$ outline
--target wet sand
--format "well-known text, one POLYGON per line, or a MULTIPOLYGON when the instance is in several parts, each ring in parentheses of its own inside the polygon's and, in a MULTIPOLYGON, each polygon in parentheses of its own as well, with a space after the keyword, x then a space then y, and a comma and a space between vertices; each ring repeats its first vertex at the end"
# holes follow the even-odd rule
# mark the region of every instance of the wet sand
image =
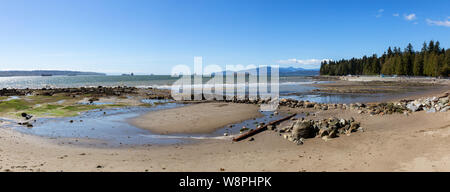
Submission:
POLYGON ((339 77, 330 77, 335 79, 333 82, 329 83, 314 84, 315 89, 312 91, 316 94, 321 94, 324 98, 331 97, 337 97, 344 101, 346 100, 342 98, 350 97, 352 102, 361 102, 365 103, 370 102, 390 102, 405 99, 415 99, 428 96, 431 96, 450 90, 450 79, 411 78, 391 78, 369 77, 341 77, 337 79, 339 77))
POLYGON ((133 125, 140 128, 149 130, 154 133, 164 134, 185 133, 210 133, 227 125, 262 116, 257 105, 228 103, 202 103, 171 109, 151 112, 128 121, 133 125))

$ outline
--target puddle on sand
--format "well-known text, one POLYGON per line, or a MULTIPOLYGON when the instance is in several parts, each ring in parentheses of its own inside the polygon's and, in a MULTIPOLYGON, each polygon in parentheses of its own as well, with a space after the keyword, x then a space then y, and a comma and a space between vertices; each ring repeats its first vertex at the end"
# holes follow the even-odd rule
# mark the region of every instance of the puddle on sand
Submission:
POLYGON ((64 139, 71 140, 70 144, 103 147, 113 147, 143 145, 179 144, 188 143, 203 139, 230 139, 235 135, 240 134, 240 129, 244 126, 250 129, 255 129, 259 123, 265 123, 282 118, 287 115, 273 115, 273 112, 262 112, 263 117, 247 120, 233 125, 232 127, 226 126, 211 133, 203 134, 175 134, 165 135, 155 134, 149 131, 135 127, 127 122, 127 119, 133 118, 148 112, 184 106, 183 104, 173 103, 167 103, 150 107, 134 107, 97 110, 88 111, 76 117, 54 118, 42 118, 33 123, 33 128, 27 128, 23 126, 12 124, 14 129, 27 134, 36 135, 58 140, 64 139), (225 133, 230 136, 224 136, 225 133), (101 143, 101 145, 92 143, 101 143))

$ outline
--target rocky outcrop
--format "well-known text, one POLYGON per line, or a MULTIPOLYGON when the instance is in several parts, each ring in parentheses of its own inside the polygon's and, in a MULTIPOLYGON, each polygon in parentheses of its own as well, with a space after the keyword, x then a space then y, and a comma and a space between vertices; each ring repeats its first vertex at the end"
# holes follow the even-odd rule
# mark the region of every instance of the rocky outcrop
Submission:
POLYGON ((149 99, 171 99, 170 92, 169 90, 164 90, 149 88, 140 88, 123 86, 113 87, 107 87, 100 86, 96 87, 91 87, 69 88, 53 88, 31 89, 8 89, 6 88, 0 89, 0 96, 18 96, 33 95, 52 96, 56 94, 62 94, 73 97, 85 95, 91 95, 92 97, 113 96, 118 96, 139 95, 145 96, 149 99))
POLYGON ((360 123, 356 122, 353 118, 349 119, 340 119, 333 117, 333 118, 318 120, 315 121, 311 120, 299 119, 293 122, 288 126, 274 130, 280 133, 284 138, 297 144, 303 144, 304 139, 318 137, 325 139, 338 137, 341 135, 349 135, 353 132, 358 130, 362 131, 363 130, 360 126, 360 123))
POLYGON ((423 99, 419 99, 407 102, 406 104, 406 108, 410 111, 412 112, 419 111, 423 110, 429 113, 432 112, 445 112, 449 110, 450 108, 450 102, 449 104, 450 97, 448 92, 438 97, 427 98, 423 99))
MULTIPOLYGON (((319 103, 307 101, 290 99, 288 98, 283 98, 279 100, 279 106, 284 106, 292 108, 309 108, 319 110, 339 109, 346 110, 346 109, 355 110, 360 114, 379 115, 391 114, 396 113, 403 113, 414 112, 423 110, 429 113, 432 112, 445 112, 450 110, 450 93, 448 92, 439 96, 430 98, 413 100, 402 100, 398 102, 389 102, 366 104, 362 103, 340 104, 333 104, 319 103)), ((270 99, 251 99, 237 100, 235 97, 231 100, 223 100, 226 102, 244 103, 251 104, 265 104, 270 102, 270 99)))

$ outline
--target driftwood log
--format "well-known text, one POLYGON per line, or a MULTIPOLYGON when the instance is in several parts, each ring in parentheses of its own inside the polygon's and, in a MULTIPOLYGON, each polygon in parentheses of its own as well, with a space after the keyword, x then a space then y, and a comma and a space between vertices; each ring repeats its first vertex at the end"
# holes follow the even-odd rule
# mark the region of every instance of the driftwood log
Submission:
POLYGON ((267 126, 272 125, 274 125, 286 120, 287 120, 295 116, 297 114, 295 113, 293 114, 280 119, 269 122, 269 123, 262 126, 258 128, 247 132, 237 137, 233 138, 233 141, 237 142, 247 138, 261 132, 267 129, 267 126))

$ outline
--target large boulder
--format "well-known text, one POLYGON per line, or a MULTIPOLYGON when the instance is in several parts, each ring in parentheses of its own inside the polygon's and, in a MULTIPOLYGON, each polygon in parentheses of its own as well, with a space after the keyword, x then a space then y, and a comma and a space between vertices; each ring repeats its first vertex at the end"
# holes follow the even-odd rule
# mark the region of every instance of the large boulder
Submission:
POLYGON ((311 121, 305 120, 298 120, 294 125, 292 131, 292 137, 297 140, 301 138, 310 138, 315 136, 313 124, 312 125, 311 121))
POLYGON ((407 104, 406 107, 406 108, 412 112, 418 111, 422 109, 422 105, 421 103, 411 102, 407 104))

